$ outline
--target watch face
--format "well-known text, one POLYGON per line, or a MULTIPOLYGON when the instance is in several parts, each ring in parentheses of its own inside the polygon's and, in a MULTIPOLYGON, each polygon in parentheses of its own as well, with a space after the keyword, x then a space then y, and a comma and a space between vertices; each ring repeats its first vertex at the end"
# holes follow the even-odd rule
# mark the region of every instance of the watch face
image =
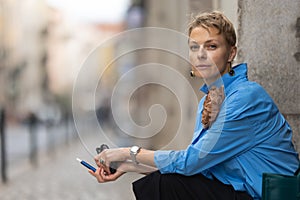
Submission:
POLYGON ((133 146, 131 149, 132 152, 135 153, 139 150, 139 147, 137 146, 133 146))

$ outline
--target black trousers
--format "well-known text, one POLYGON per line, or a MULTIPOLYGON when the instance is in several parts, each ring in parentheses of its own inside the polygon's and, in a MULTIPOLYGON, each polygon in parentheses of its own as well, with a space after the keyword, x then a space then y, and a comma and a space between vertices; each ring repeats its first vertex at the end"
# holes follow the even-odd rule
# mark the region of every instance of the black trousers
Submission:
POLYGON ((235 191, 233 187, 229 185, 224 184, 216 179, 211 180, 207 178, 201 174, 190 176, 186 176, 178 174, 161 174, 158 170, 138 180, 133 183, 133 189, 135 196, 137 200, 253 200, 246 192, 235 191))

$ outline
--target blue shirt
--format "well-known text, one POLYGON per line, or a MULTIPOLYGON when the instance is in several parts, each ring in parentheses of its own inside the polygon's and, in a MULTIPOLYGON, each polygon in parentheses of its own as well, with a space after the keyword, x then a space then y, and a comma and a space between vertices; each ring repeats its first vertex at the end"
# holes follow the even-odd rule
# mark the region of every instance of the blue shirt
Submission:
MULTIPOLYGON (((178 151, 160 150, 155 152, 154 159, 156 165, 161 173, 177 173, 187 175, 191 175, 201 173, 209 178, 215 177, 225 184, 230 184, 238 191, 246 191, 255 199, 261 199, 262 181, 262 173, 265 172, 292 175, 298 167, 298 155, 293 146, 292 141, 292 132, 290 127, 267 92, 258 83, 247 81, 247 64, 240 64, 234 68, 235 73, 234 77, 226 74, 214 84, 224 84, 225 98, 217 118, 211 127, 207 130, 202 127, 201 118, 205 96, 201 100, 198 107, 195 129, 191 144, 184 150, 178 151)), ((206 93, 208 92, 208 86, 204 85, 201 90, 206 93)))

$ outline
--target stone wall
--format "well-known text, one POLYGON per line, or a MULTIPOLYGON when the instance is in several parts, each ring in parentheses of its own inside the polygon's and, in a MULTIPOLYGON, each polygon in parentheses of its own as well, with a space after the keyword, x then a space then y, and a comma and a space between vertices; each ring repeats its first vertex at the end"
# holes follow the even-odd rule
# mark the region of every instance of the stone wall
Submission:
POLYGON ((273 0, 258 1, 248 0, 238 0, 238 39, 239 37, 238 47, 239 51, 238 56, 238 60, 247 62, 249 69, 249 79, 260 83, 272 97, 290 124, 294 132, 294 141, 299 152, 300 150, 300 86, 299 82, 300 78, 300 60, 297 56, 300 50, 300 36, 299 32, 300 26, 300 0, 287 0, 289 1, 273 0))

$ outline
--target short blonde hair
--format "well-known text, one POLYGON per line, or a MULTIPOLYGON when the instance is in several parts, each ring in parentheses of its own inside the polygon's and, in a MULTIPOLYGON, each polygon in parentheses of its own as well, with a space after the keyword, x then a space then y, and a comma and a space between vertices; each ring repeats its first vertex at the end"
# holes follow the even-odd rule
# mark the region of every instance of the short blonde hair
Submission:
POLYGON ((235 46, 236 44, 236 35, 234 27, 230 20, 222 13, 218 11, 212 11, 214 12, 204 13, 200 14, 192 18, 188 26, 188 35, 190 36, 191 33, 193 29, 200 26, 208 30, 208 29, 213 27, 217 29, 219 32, 219 34, 223 34, 225 38, 225 39, 230 46, 235 46))

